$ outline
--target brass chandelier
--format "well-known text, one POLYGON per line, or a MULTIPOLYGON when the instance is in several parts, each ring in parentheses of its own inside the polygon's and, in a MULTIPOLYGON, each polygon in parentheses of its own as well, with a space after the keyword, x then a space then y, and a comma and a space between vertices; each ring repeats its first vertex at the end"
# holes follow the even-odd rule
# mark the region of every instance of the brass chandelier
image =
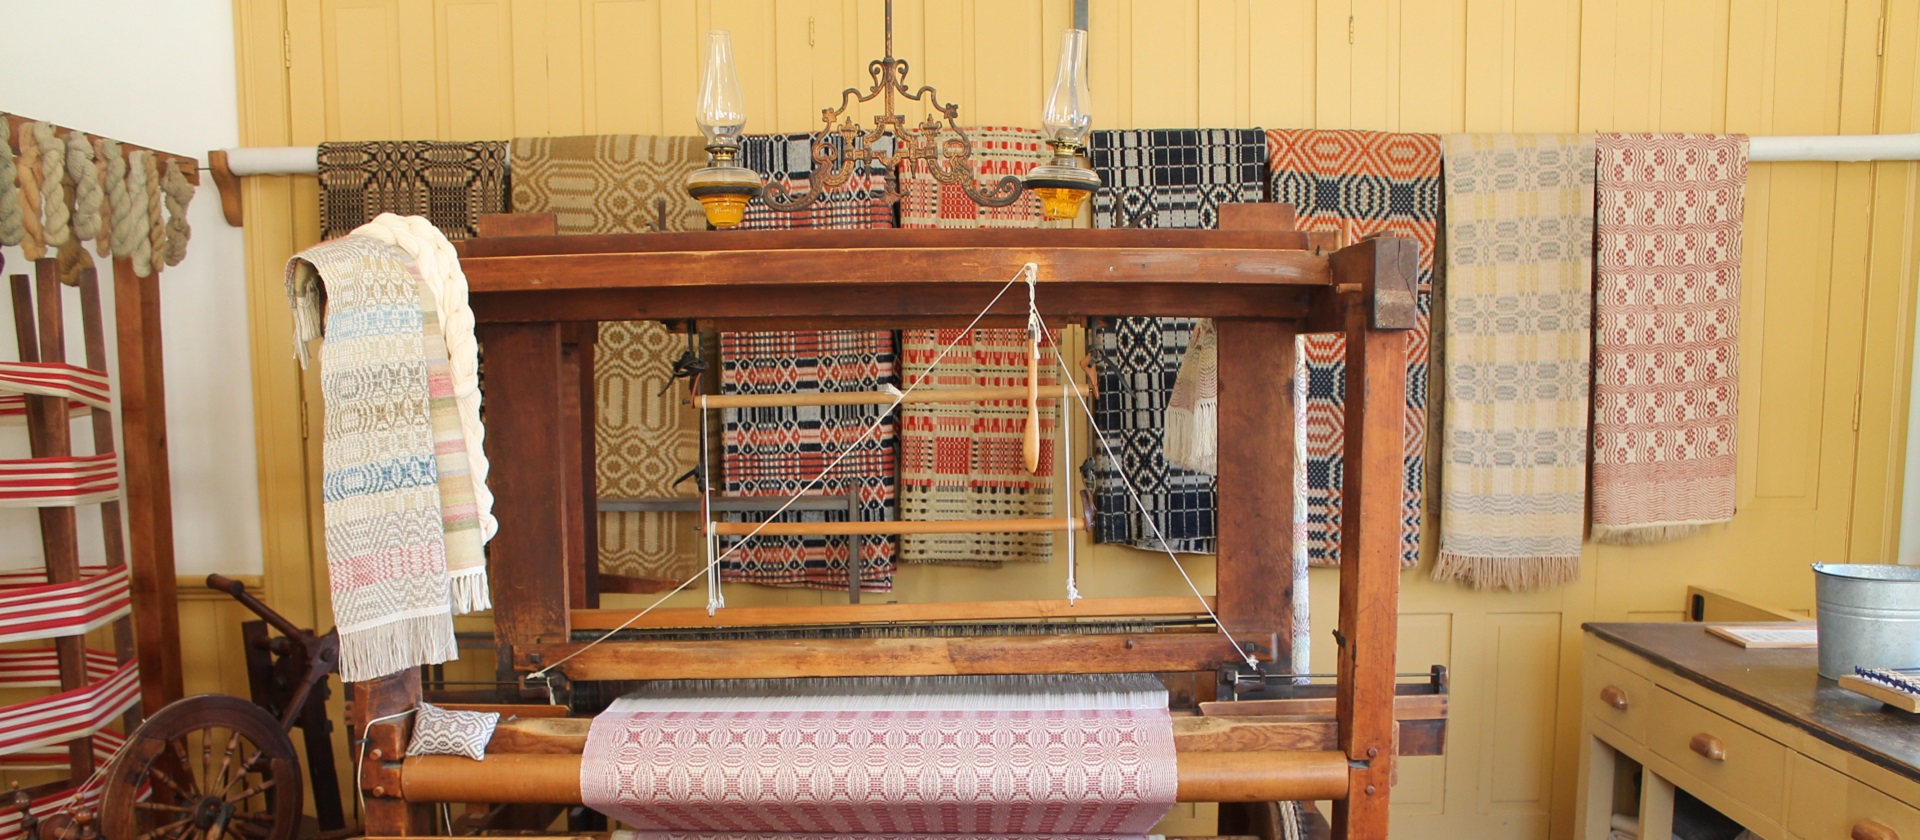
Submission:
POLYGON ((798 212, 815 205, 826 191, 846 185, 857 173, 877 168, 883 172, 883 202, 897 206, 901 196, 895 172, 900 165, 919 160, 940 184, 956 187, 981 207, 1008 207, 1029 189, 1040 197, 1046 219, 1071 219, 1099 183, 1097 177, 1077 159, 1090 125, 1086 79, 1086 31, 1071 28, 1063 33, 1059 70, 1042 119, 1054 155, 1052 163, 1034 168, 1024 179, 1009 174, 983 187, 975 169, 971 139, 959 124, 959 106, 941 101, 934 86, 908 87, 909 63, 893 55, 891 0, 886 0, 884 57, 867 64, 872 83, 864 93, 858 87, 844 90, 837 107, 822 108, 822 128, 812 137, 810 186, 803 193, 780 183, 763 184, 760 175, 739 165, 740 144, 746 120, 743 99, 733 62, 729 33, 718 29, 709 33, 707 57, 698 97, 696 121, 706 139, 709 165, 689 176, 688 192, 703 203, 709 223, 718 230, 738 226, 751 199, 761 195, 767 208, 780 212, 798 212), (868 129, 856 125, 850 113, 856 106, 879 100, 884 110, 868 129), (896 109, 904 102, 918 102, 926 108, 926 115, 914 125, 896 109))

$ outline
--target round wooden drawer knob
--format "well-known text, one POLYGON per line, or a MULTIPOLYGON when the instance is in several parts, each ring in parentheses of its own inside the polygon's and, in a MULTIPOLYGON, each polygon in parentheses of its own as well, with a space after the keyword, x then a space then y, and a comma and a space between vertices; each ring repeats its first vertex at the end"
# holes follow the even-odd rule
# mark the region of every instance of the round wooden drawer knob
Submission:
POLYGON ((1628 696, 1625 691, 1616 686, 1608 685, 1601 690, 1599 694, 1601 701, 1614 709, 1623 711, 1629 708, 1628 696))
POLYGON ((1886 825, 1871 819, 1863 819, 1854 824, 1850 834, 1851 840, 1899 840, 1898 833, 1886 825))
POLYGON ((1725 749, 1721 740, 1714 736, 1706 733, 1701 733, 1694 736, 1689 743, 1689 748, 1694 752, 1711 761, 1725 761, 1725 749))

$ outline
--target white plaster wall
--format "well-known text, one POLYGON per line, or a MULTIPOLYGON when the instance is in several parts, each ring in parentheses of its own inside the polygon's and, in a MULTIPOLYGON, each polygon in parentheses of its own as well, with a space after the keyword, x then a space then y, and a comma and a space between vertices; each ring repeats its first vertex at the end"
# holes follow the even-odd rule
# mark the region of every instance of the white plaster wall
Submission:
MULTIPOLYGON (((231 0, 6 0, 0 46, 0 109, 128 142, 202 158, 207 150, 238 145, 235 51, 231 0)), ((177 566, 179 574, 260 574, 261 560, 241 230, 225 225, 212 181, 205 176, 189 213, 194 234, 186 261, 163 272, 161 296, 177 566)), ((0 569, 39 564, 37 522, 29 511, 0 510, 0 569)), ((0 458, 27 454, 24 431, 0 428, 0 458)), ((82 360, 76 293, 68 291, 70 360, 82 360)), ((98 556, 98 519, 90 509, 82 509, 83 552, 98 556)), ((16 358, 11 316, 0 318, 0 358, 16 358)), ((7 274, 31 271, 16 249, 0 249, 7 274)), ((85 421, 75 423, 77 438, 89 435, 85 421)))

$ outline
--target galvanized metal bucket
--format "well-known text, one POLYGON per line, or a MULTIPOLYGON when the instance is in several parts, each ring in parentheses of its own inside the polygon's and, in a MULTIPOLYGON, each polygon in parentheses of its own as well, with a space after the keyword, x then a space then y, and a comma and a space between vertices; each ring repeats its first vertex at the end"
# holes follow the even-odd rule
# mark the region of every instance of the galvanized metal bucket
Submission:
POLYGON ((1856 666, 1875 668, 1920 668, 1920 567, 1870 564, 1815 564, 1811 565, 1815 573, 1818 633, 1818 673, 1830 679, 1852 674, 1856 666))

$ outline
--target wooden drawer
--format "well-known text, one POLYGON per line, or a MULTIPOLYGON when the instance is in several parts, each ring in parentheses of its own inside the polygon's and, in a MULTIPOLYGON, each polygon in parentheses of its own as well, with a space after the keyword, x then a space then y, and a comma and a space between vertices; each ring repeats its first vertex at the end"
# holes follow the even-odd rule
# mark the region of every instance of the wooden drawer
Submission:
MULTIPOLYGON (((1664 689, 1654 689, 1650 706, 1648 746, 1658 755, 1678 766, 1685 772, 1772 821, 1781 819, 1789 750, 1769 738, 1664 689)), ((1674 780, 1683 788, 1692 786, 1686 780, 1674 780)))
POLYGON ((1804 840, 1920 840, 1920 811, 1804 755, 1794 755, 1786 824, 1790 831, 1804 840))
POLYGON ((1600 655, 1589 648, 1585 656, 1585 670, 1583 690, 1583 705, 1587 714, 1614 727, 1637 742, 1646 743, 1646 723, 1653 690, 1650 680, 1600 655))

